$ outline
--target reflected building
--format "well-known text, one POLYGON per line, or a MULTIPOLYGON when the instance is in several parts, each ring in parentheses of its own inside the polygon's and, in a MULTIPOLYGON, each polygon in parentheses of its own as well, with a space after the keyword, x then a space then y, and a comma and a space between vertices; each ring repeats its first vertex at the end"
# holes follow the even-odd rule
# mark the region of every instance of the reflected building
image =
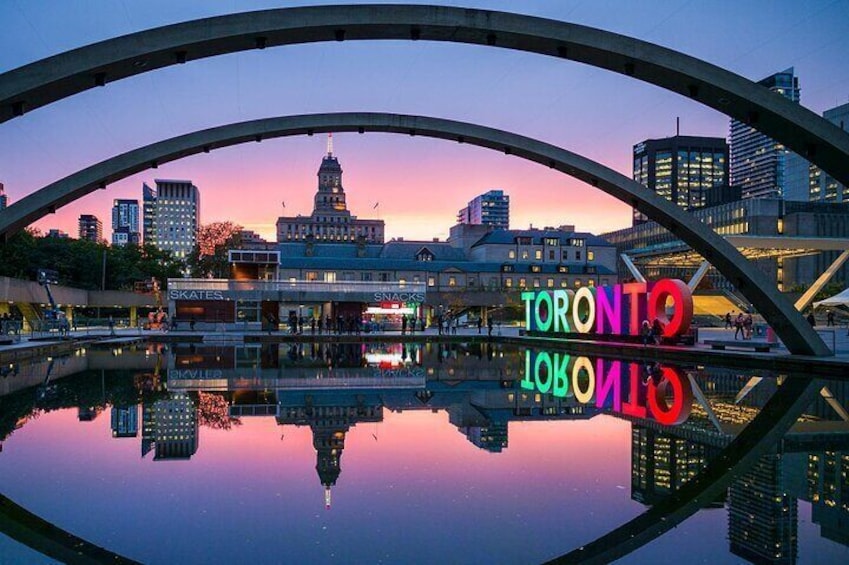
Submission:
POLYGON ((195 404, 187 392, 171 393, 170 398, 157 400, 150 404, 144 403, 142 410, 142 457, 154 449, 154 460, 189 459, 198 449, 198 418, 195 404))
POLYGON ((115 438, 126 438, 137 437, 138 433, 138 412, 139 408, 136 404, 128 406, 113 406, 111 409, 111 424, 112 436, 115 438))
POLYGON ((783 487, 784 460, 782 454, 774 453, 762 456, 745 475, 730 486, 728 493, 728 533, 731 552, 752 562, 759 563, 791 564, 796 562, 798 550, 797 528, 798 520, 798 505, 796 497, 789 494, 783 487))
POLYGON ((808 454, 806 470, 806 492, 802 494, 804 499, 812 503, 812 521, 820 526, 820 536, 849 547, 849 453, 840 451, 823 451, 825 452, 808 454))

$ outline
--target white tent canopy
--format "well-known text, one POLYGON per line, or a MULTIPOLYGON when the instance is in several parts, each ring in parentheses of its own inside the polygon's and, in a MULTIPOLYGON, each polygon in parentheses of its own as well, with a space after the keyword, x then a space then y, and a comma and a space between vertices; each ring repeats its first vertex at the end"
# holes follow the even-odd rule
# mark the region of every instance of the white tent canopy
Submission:
POLYGON ((841 292, 829 298, 812 303, 815 308, 824 307, 832 307, 849 309, 849 287, 841 292))

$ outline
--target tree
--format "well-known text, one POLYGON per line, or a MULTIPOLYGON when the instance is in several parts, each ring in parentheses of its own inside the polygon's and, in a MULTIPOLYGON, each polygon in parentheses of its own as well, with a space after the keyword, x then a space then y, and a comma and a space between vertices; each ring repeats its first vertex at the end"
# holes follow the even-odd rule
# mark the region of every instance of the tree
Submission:
POLYGON ((240 247, 242 242, 241 234, 242 226, 233 223, 229 222, 215 222, 201 226, 198 230, 197 244, 187 259, 187 263, 191 276, 198 278, 227 278, 229 274, 228 250, 240 247))

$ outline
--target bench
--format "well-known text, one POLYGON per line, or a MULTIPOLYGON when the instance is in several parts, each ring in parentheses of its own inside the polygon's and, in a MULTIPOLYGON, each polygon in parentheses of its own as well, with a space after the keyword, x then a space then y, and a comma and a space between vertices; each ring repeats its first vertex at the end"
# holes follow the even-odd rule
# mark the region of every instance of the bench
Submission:
POLYGON ((711 346, 711 349, 723 350, 727 347, 748 349, 752 349, 756 352, 769 352, 771 348, 776 346, 778 344, 765 342, 742 340, 705 340, 704 343, 711 346))

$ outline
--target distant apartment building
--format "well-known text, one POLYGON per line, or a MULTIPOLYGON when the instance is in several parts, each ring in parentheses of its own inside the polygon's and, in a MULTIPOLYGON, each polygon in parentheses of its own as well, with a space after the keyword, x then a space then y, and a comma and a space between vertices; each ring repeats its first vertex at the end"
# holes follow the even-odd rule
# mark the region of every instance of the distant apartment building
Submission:
MULTIPOLYGON (((792 153, 780 143, 760 132, 749 124, 733 119, 730 126, 730 184, 741 188, 742 198, 780 198, 793 191, 788 185, 788 168, 793 160, 792 153)), ((780 95, 796 103, 800 103, 800 94, 799 81, 792 67, 764 79, 757 83, 780 95)))
POLYGON ((318 189, 314 197, 314 209, 310 216, 279 217, 277 221, 277 241, 281 243, 311 241, 321 242, 352 243, 360 239, 370 243, 381 244, 384 240, 384 221, 376 219, 359 219, 347 209, 345 192, 342 183, 342 169, 337 157, 333 156, 332 136, 328 136, 327 154, 323 157, 318 173, 318 189))
MULTIPOLYGON (((802 165, 803 179, 808 181, 802 186, 808 190, 802 195, 811 201, 818 202, 828 202, 845 203, 849 202, 849 187, 842 184, 815 165, 810 164, 799 156, 802 165)), ((845 131, 849 129, 849 102, 825 111, 823 117, 845 131)))
POLYGON ((502 190, 490 190, 468 202, 467 206, 460 210, 457 215, 457 224, 484 225, 491 226, 495 229, 509 229, 509 196, 504 194, 502 190))
MULTIPOLYGON (((723 200, 715 196, 727 192, 729 174, 728 143, 722 138, 677 135, 669 138, 645 140, 633 146, 633 179, 662 197, 687 210, 701 208, 717 200, 723 200)), ((636 225, 648 221, 648 217, 634 208, 632 224, 636 225)))
POLYGON ((5 189, 3 183, 0 183, 0 210, 6 209, 8 206, 8 197, 5 193, 5 189))
POLYGON ((162 250, 172 252, 175 257, 183 258, 190 254, 197 242, 197 234, 199 225, 200 197, 198 188, 189 180, 156 179, 155 193, 144 184, 143 190, 144 222, 145 236, 145 243, 151 243, 162 250), (154 235, 150 238, 146 238, 150 234, 154 235))
POLYGON ((79 215, 78 225, 79 229, 79 239, 100 242, 103 238, 103 230, 102 223, 96 216, 88 214, 79 215))
POLYGON ((138 200, 132 199, 113 199, 112 216, 112 245, 125 245, 129 243, 137 245, 140 243, 139 222, 139 204, 138 200))
POLYGON ((142 192, 142 232, 143 244, 156 246, 156 189, 151 187, 147 183, 143 183, 142 192))
POLYGON ((52 228, 48 230, 48 231, 45 237, 48 237, 62 239, 66 239, 70 236, 62 230, 56 228, 52 228))

